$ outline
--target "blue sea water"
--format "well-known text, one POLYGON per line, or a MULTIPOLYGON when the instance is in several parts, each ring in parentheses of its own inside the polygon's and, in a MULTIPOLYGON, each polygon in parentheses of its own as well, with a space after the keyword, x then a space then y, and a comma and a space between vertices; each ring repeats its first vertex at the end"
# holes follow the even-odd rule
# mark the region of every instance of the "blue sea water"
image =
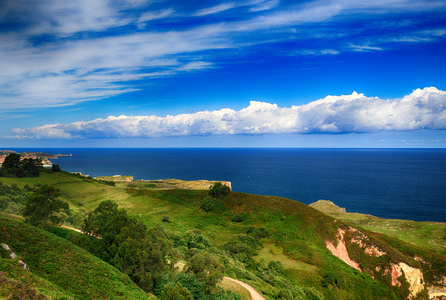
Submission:
MULTIPOLYGON (((72 153, 73 157, 61 157, 53 162, 60 165, 63 170, 80 172, 91 176, 132 175, 136 179, 144 179, 149 180, 171 178, 187 180, 197 180, 202 179, 231 181, 234 191, 256 194, 280 196, 309 204, 321 199, 330 200, 339 206, 346 208, 348 212, 360 212, 384 218, 404 219, 419 221, 435 221, 446 222, 446 149, 237 149, 206 148, 202 149, 105 148, 41 149, 28 149, 29 150, 53 153, 72 153)), ((14 149, 20 152, 26 149, 14 149)))

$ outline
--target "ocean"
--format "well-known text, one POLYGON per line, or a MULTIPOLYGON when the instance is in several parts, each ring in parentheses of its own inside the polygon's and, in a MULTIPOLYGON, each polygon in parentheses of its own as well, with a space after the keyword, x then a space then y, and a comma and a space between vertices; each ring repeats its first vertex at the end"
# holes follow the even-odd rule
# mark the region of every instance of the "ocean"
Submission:
POLYGON ((204 148, 200 149, 119 148, 77 148, 12 149, 21 152, 26 150, 52 153, 72 154, 72 157, 62 157, 52 162, 60 165, 62 170, 81 173, 92 176, 133 175, 135 180, 141 179, 150 180, 172 178, 187 180, 197 180, 202 179, 231 181, 233 190, 253 194, 279 196, 309 204, 321 199, 333 201, 336 205, 346 208, 348 212, 356 212, 370 214, 378 217, 419 221, 433 221, 446 222, 446 149, 274 149, 204 148))

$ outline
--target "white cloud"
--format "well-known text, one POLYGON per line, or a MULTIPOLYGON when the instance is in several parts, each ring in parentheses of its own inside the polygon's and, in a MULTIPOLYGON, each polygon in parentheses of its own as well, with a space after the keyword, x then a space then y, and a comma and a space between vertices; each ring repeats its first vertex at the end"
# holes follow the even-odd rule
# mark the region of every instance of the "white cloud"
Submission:
POLYGON ((262 0, 264 1, 259 1, 256 5, 250 8, 250 11, 260 11, 269 10, 275 7, 279 4, 280 1, 278 0, 262 0))
POLYGON ((139 23, 145 22, 152 21, 152 20, 165 18, 171 16, 174 12, 174 10, 170 8, 169 9, 165 9, 160 11, 151 12, 153 11, 146 12, 142 14, 141 15, 138 20, 139 23))
POLYGON ((405 131, 429 129, 446 129, 446 92, 431 87, 417 90, 401 99, 380 99, 376 97, 370 97, 354 92, 350 95, 331 96, 299 106, 285 107, 280 107, 276 104, 255 101, 251 101, 249 106, 238 111, 228 108, 212 111, 202 111, 196 113, 162 117, 156 116, 111 116, 105 119, 99 119, 68 124, 54 124, 37 127, 20 129, 13 129, 14 137, 39 139, 56 138, 112 138, 155 137, 234 134, 299 133, 358 133, 384 131, 405 131))
POLYGON ((339 51, 332 49, 318 49, 314 50, 310 49, 304 49, 302 50, 298 50, 291 54, 294 55, 301 55, 308 56, 312 55, 316 56, 323 55, 335 55, 340 54, 340 51, 339 51))
POLYGON ((207 16, 205 15, 215 14, 235 7, 236 5, 236 3, 232 2, 230 3, 224 3, 211 7, 200 10, 195 13, 194 16, 207 16))

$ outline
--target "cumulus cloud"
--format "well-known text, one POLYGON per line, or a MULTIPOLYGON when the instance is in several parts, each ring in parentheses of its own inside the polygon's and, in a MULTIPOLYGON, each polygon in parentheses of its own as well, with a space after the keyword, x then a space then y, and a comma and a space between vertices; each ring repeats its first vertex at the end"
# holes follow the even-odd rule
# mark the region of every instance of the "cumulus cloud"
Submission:
POLYGON ((354 92, 350 95, 330 96, 300 106, 280 107, 276 104, 256 101, 251 101, 249 106, 238 111, 228 108, 212 111, 203 111, 191 114, 169 115, 165 117, 153 116, 111 116, 105 119, 98 119, 67 124, 53 124, 37 127, 12 130, 15 138, 23 138, 47 139, 52 138, 115 138, 156 137, 237 134, 297 133, 306 134, 326 133, 330 134, 357 133, 384 131, 405 131, 429 129, 446 129, 446 92, 432 87, 421 89, 417 89, 403 98, 393 99, 381 99, 377 97, 367 97, 363 94, 354 92))

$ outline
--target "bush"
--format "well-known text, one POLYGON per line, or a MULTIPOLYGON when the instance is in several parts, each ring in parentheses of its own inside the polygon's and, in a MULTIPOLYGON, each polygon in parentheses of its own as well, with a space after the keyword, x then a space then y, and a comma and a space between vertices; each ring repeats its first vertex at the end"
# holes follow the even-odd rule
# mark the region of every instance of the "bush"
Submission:
POLYGON ((207 196, 201 200, 200 204, 200 208, 207 212, 213 211, 214 209, 214 199, 212 198, 213 197, 207 196))
POLYGON ((213 198, 222 198, 230 194, 231 190, 228 186, 221 184, 223 183, 217 182, 210 188, 209 195, 210 196, 213 198))
POLYGON ((240 214, 236 214, 231 217, 231 221, 238 223, 243 222, 243 216, 240 214))

